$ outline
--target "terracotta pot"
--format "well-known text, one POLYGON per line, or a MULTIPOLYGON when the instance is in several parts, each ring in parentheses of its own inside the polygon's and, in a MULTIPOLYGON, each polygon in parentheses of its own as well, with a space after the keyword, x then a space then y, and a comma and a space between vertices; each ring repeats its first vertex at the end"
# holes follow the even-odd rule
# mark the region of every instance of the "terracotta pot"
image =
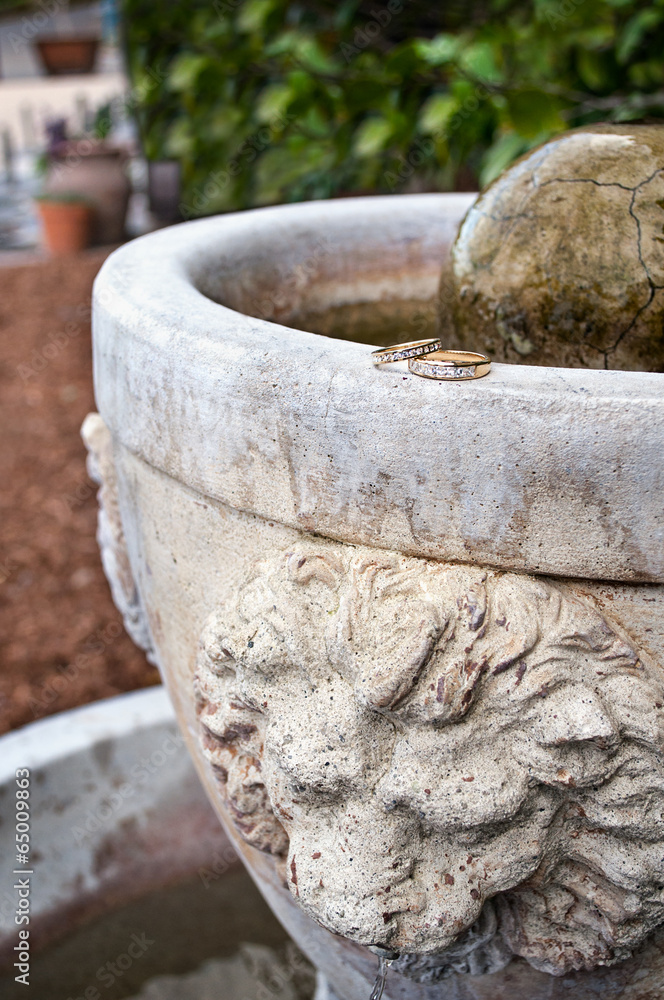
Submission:
POLYGON ((93 72, 99 43, 97 38, 76 37, 72 38, 62 37, 42 38, 35 43, 44 68, 49 75, 85 74, 93 72))
POLYGON ((126 154, 124 150, 92 140, 83 140, 65 144, 52 159, 44 187, 45 193, 52 194, 74 191, 85 198, 93 207, 93 214, 90 238, 92 244, 109 244, 122 242, 124 235, 124 226, 131 186, 126 170, 126 154))
POLYGON ((40 200, 38 204, 43 225, 44 237, 46 245, 51 252, 55 254, 75 253, 84 249, 89 245, 90 226, 92 217, 92 208, 86 203, 61 200, 40 200))

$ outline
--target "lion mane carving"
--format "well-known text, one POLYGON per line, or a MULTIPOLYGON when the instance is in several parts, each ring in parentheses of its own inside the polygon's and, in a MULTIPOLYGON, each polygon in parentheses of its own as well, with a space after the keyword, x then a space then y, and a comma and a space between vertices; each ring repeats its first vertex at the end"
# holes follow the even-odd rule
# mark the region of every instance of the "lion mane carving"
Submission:
POLYGON ((552 975, 614 963, 628 956, 664 919, 664 688, 659 666, 642 657, 595 608, 558 585, 523 575, 428 561, 379 550, 312 541, 259 565, 238 591, 235 603, 211 615, 202 633, 195 684, 202 745, 239 832, 251 845, 282 858, 289 889, 301 907, 329 930, 361 943, 400 953, 395 968, 422 980, 436 980, 453 971, 488 972, 502 968, 514 954, 552 975))

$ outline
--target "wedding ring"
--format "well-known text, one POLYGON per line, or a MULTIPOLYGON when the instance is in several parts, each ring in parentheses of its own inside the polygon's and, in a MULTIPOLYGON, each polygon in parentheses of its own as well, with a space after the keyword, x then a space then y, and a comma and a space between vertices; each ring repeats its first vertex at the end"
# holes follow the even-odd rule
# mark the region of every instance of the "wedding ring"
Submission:
POLYGON ((399 344, 388 347, 378 349, 373 351, 371 357, 374 365, 394 362, 409 359, 439 351, 442 347, 440 340, 434 339, 429 339, 399 344))
POLYGON ((474 352, 450 350, 438 350, 429 354, 425 359, 413 357, 408 362, 408 368, 412 373, 428 378, 442 380, 462 380, 479 378, 488 374, 492 362, 488 356, 474 352))

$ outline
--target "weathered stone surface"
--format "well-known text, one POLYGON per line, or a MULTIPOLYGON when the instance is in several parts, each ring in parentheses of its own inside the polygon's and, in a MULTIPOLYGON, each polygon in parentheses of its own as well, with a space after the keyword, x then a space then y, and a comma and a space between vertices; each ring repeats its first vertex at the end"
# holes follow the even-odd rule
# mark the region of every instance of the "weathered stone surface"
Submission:
MULTIPOLYGON (((451 384, 420 378, 394 366, 374 370, 366 345, 330 339, 236 311, 265 313, 264 297, 279 303, 278 316, 291 322, 347 308, 364 315, 369 326, 376 310, 402 315, 403 302, 434 308, 440 265, 472 196, 419 195, 288 206, 195 222, 156 233, 121 248, 107 260, 95 284, 94 339, 96 392, 99 409, 115 440, 151 464, 208 497, 304 531, 423 556, 542 573, 608 580, 664 580, 664 468, 660 459, 664 427, 664 376, 652 374, 495 365, 485 379, 451 384)), ((412 311, 410 320, 388 333, 397 340, 417 339, 423 332, 412 311)))
MULTIPOLYGON (((311 1000, 315 977, 311 967, 292 945, 280 950, 264 945, 242 944, 236 954, 206 960, 197 970, 157 976, 144 983, 139 993, 131 996, 126 1000, 247 1000, 251 998, 272 1000, 311 1000)), ((314 1000, 336 1000, 332 995, 325 998, 322 992, 315 995, 314 1000)), ((232 911, 228 917, 232 921, 232 911)))
MULTIPOLYGON (((16 811, 16 773, 22 767, 30 770, 30 836, 41 875, 30 880, 30 947, 33 956, 73 933, 81 925, 173 883, 193 878, 218 858, 230 872, 239 861, 203 794, 165 691, 160 686, 105 699, 34 722, 0 738, 0 810, 4 821, 16 811)), ((29 990, 15 982, 17 954, 16 894, 10 891, 15 878, 3 888, 0 910, 0 996, 5 1000, 26 995, 42 1000, 81 996, 81 991, 65 981, 66 962, 50 957, 32 967, 29 990), (56 966, 57 987, 47 982, 47 966, 56 966)), ((17 867, 14 836, 0 837, 0 865, 6 873, 17 867)), ((99 958, 104 953, 101 940, 99 958)))
MULTIPOLYGON (((664 918, 664 894, 659 867, 664 840, 664 677, 660 666, 637 652, 591 605, 533 578, 411 559, 382 551, 310 543, 286 552, 259 568, 230 605, 212 615, 203 632, 196 679, 204 753, 215 767, 236 825, 249 844, 278 853, 288 849, 287 882, 298 903, 330 930, 366 945, 437 957, 438 972, 494 972, 518 953, 542 971, 557 974, 625 959, 664 918)), ((407 959, 402 969, 421 966, 407 959)))
POLYGON ((105 574, 109 582, 114 602, 122 616, 125 628, 132 639, 146 654, 147 659, 152 663, 156 662, 148 625, 129 562, 122 522, 118 505, 116 475, 111 435, 99 414, 93 413, 87 416, 81 429, 81 435, 88 451, 87 468, 91 479, 99 485, 98 498, 99 508, 97 538, 105 574))
MULTIPOLYGON (((94 331, 97 397, 109 433, 113 502, 122 527, 122 544, 164 678, 211 800, 270 904, 342 1000, 367 1000, 377 958, 359 940, 400 950, 384 995, 391 1000, 555 1000, 568 996, 650 1000, 662 989, 660 803, 661 789, 660 689, 664 634, 663 375, 498 365, 479 383, 443 385, 371 366, 366 347, 295 330, 308 317, 332 334, 337 317, 406 316, 413 303, 433 309, 439 265, 462 213, 459 199, 427 196, 281 208, 195 223, 136 242, 112 257, 97 281, 94 331)), ((400 339, 422 332, 405 323, 400 339)))
MULTIPOLYGON (((341 1000, 366 1000, 376 971, 376 958, 363 947, 329 932, 305 914, 287 888, 291 875, 288 856, 260 851, 241 839, 225 791, 204 755, 196 709, 194 674, 202 672, 207 654, 198 646, 199 637, 213 636, 209 625, 227 608, 236 609, 239 595, 256 576, 259 561, 276 564, 284 553, 312 544, 301 532, 233 509, 200 494, 146 464, 119 445, 115 447, 117 503, 124 527, 127 551, 163 673, 203 781, 235 845, 276 913, 313 962, 324 971, 341 1000)), ((651 1000, 664 983, 661 932, 657 931, 633 957, 615 964, 553 977, 515 956, 502 971, 478 974, 486 964, 489 941, 480 948, 474 946, 491 928, 488 909, 472 932, 446 952, 443 966, 437 956, 404 957, 404 975, 392 966, 385 996, 391 1000, 504 1000, 564 1000, 572 994, 576 1000, 592 1000, 599 990, 607 1000, 651 1000), (435 981, 444 972, 445 982, 435 981)), ((664 586, 543 580, 544 584, 586 608, 598 606, 610 629, 649 663, 662 657, 664 630, 664 586)), ((354 548, 317 541, 314 545, 353 554, 354 548)), ((302 719, 288 704, 284 713, 291 720, 302 719)), ((260 779, 267 789, 269 776, 263 767, 260 779)), ((292 684, 293 670, 284 673, 285 683, 292 684)), ((490 943, 501 945, 495 934, 490 943)))
POLYGON ((520 159, 482 193, 463 221, 449 261, 444 264, 440 290, 441 329, 451 346, 488 352, 495 359, 515 363, 664 372, 664 126, 600 125, 578 129, 556 138, 520 159))

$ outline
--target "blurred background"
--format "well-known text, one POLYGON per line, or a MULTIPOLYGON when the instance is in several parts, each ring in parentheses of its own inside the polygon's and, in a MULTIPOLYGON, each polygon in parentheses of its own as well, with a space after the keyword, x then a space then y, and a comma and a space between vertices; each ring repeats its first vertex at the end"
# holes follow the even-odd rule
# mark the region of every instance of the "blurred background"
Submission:
POLYGON ((181 220, 282 202, 370 194, 478 189, 519 156, 562 130, 597 121, 656 122, 664 117, 664 2, 639 3, 628 0, 453 0, 441 6, 420 0, 305 0, 102 0, 98 2, 0 0, 0 370, 2 409, 0 504, 0 732, 97 698, 158 682, 157 674, 126 636, 103 577, 95 539, 96 487, 87 474, 78 427, 94 404, 91 379, 90 294, 93 278, 109 252, 123 240, 181 220))

